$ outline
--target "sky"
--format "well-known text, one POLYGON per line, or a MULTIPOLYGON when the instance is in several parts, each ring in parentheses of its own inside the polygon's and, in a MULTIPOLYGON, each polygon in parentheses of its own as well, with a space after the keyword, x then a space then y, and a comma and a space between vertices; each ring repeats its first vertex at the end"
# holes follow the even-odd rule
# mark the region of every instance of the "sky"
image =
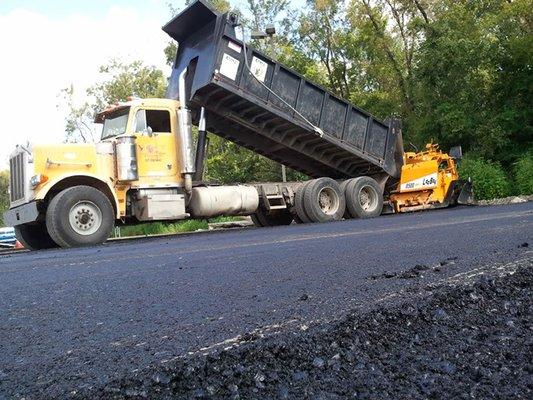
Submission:
MULTIPOLYGON (((18 143, 24 144, 28 141, 34 143, 61 142, 65 135, 65 110, 56 108, 60 102, 58 96, 61 90, 72 85, 78 97, 82 100, 86 88, 97 82, 99 66, 105 64, 113 57, 129 61, 139 58, 149 65, 166 68, 163 50, 169 40, 161 28, 170 18, 167 0, 145 0, 141 1, 121 0, 62 0, 0 0, 0 114, 1 122, 0 169, 7 168, 9 155, 18 143)), ((184 5, 182 0, 173 2, 180 8, 184 5)))

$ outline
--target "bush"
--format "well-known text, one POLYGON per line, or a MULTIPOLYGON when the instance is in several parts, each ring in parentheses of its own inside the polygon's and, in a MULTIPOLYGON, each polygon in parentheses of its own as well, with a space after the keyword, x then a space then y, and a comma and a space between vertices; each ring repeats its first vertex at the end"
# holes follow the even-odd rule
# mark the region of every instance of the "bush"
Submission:
POLYGON ((518 195, 528 195, 533 194, 533 150, 531 150, 518 159, 518 161, 514 164, 513 168, 514 182, 514 193, 518 195))
POLYGON ((509 179, 499 163, 489 161, 479 158, 471 158, 467 157, 460 162, 459 171, 460 177, 463 179, 471 178, 473 183, 474 195, 477 200, 490 200, 490 199, 506 197, 510 195, 510 188, 509 179))

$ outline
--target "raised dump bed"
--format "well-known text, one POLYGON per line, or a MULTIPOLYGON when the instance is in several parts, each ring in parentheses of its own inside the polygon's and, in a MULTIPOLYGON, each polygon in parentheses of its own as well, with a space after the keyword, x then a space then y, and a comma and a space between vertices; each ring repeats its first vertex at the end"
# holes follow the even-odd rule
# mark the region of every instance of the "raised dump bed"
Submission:
POLYGON ((205 0, 198 0, 167 24, 163 29, 180 44, 166 96, 177 100, 179 96, 179 76, 187 68, 186 85, 187 107, 193 111, 194 119, 198 121, 200 108, 205 107, 207 114, 207 129, 220 136, 233 141, 256 152, 315 178, 325 176, 338 179, 367 175, 380 175, 399 176, 402 160, 402 143, 399 123, 393 120, 387 123, 376 119, 370 114, 309 81, 290 69, 244 44, 236 38, 235 28, 237 21, 232 14, 219 14, 205 0))

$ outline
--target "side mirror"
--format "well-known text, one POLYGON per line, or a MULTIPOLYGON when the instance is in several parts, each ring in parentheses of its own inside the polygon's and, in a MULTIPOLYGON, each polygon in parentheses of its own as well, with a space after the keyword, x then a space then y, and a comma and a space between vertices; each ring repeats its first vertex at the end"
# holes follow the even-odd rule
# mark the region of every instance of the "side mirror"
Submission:
POLYGON ((455 146, 451 148, 449 152, 450 157, 456 160, 458 160, 462 159, 463 156, 462 151, 462 147, 460 146, 455 146))
POLYGON ((150 137, 154 136, 153 135, 153 129, 149 126, 144 129, 144 133, 145 133, 150 137))

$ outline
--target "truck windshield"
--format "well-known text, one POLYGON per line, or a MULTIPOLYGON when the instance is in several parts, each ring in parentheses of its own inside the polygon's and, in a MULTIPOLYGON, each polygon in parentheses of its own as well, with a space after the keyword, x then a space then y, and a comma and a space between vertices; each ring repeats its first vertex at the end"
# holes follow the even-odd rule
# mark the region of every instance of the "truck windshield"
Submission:
POLYGON ((117 136, 125 133, 127 125, 129 112, 130 108, 126 107, 108 115, 106 117, 104 121, 101 140, 117 136))

